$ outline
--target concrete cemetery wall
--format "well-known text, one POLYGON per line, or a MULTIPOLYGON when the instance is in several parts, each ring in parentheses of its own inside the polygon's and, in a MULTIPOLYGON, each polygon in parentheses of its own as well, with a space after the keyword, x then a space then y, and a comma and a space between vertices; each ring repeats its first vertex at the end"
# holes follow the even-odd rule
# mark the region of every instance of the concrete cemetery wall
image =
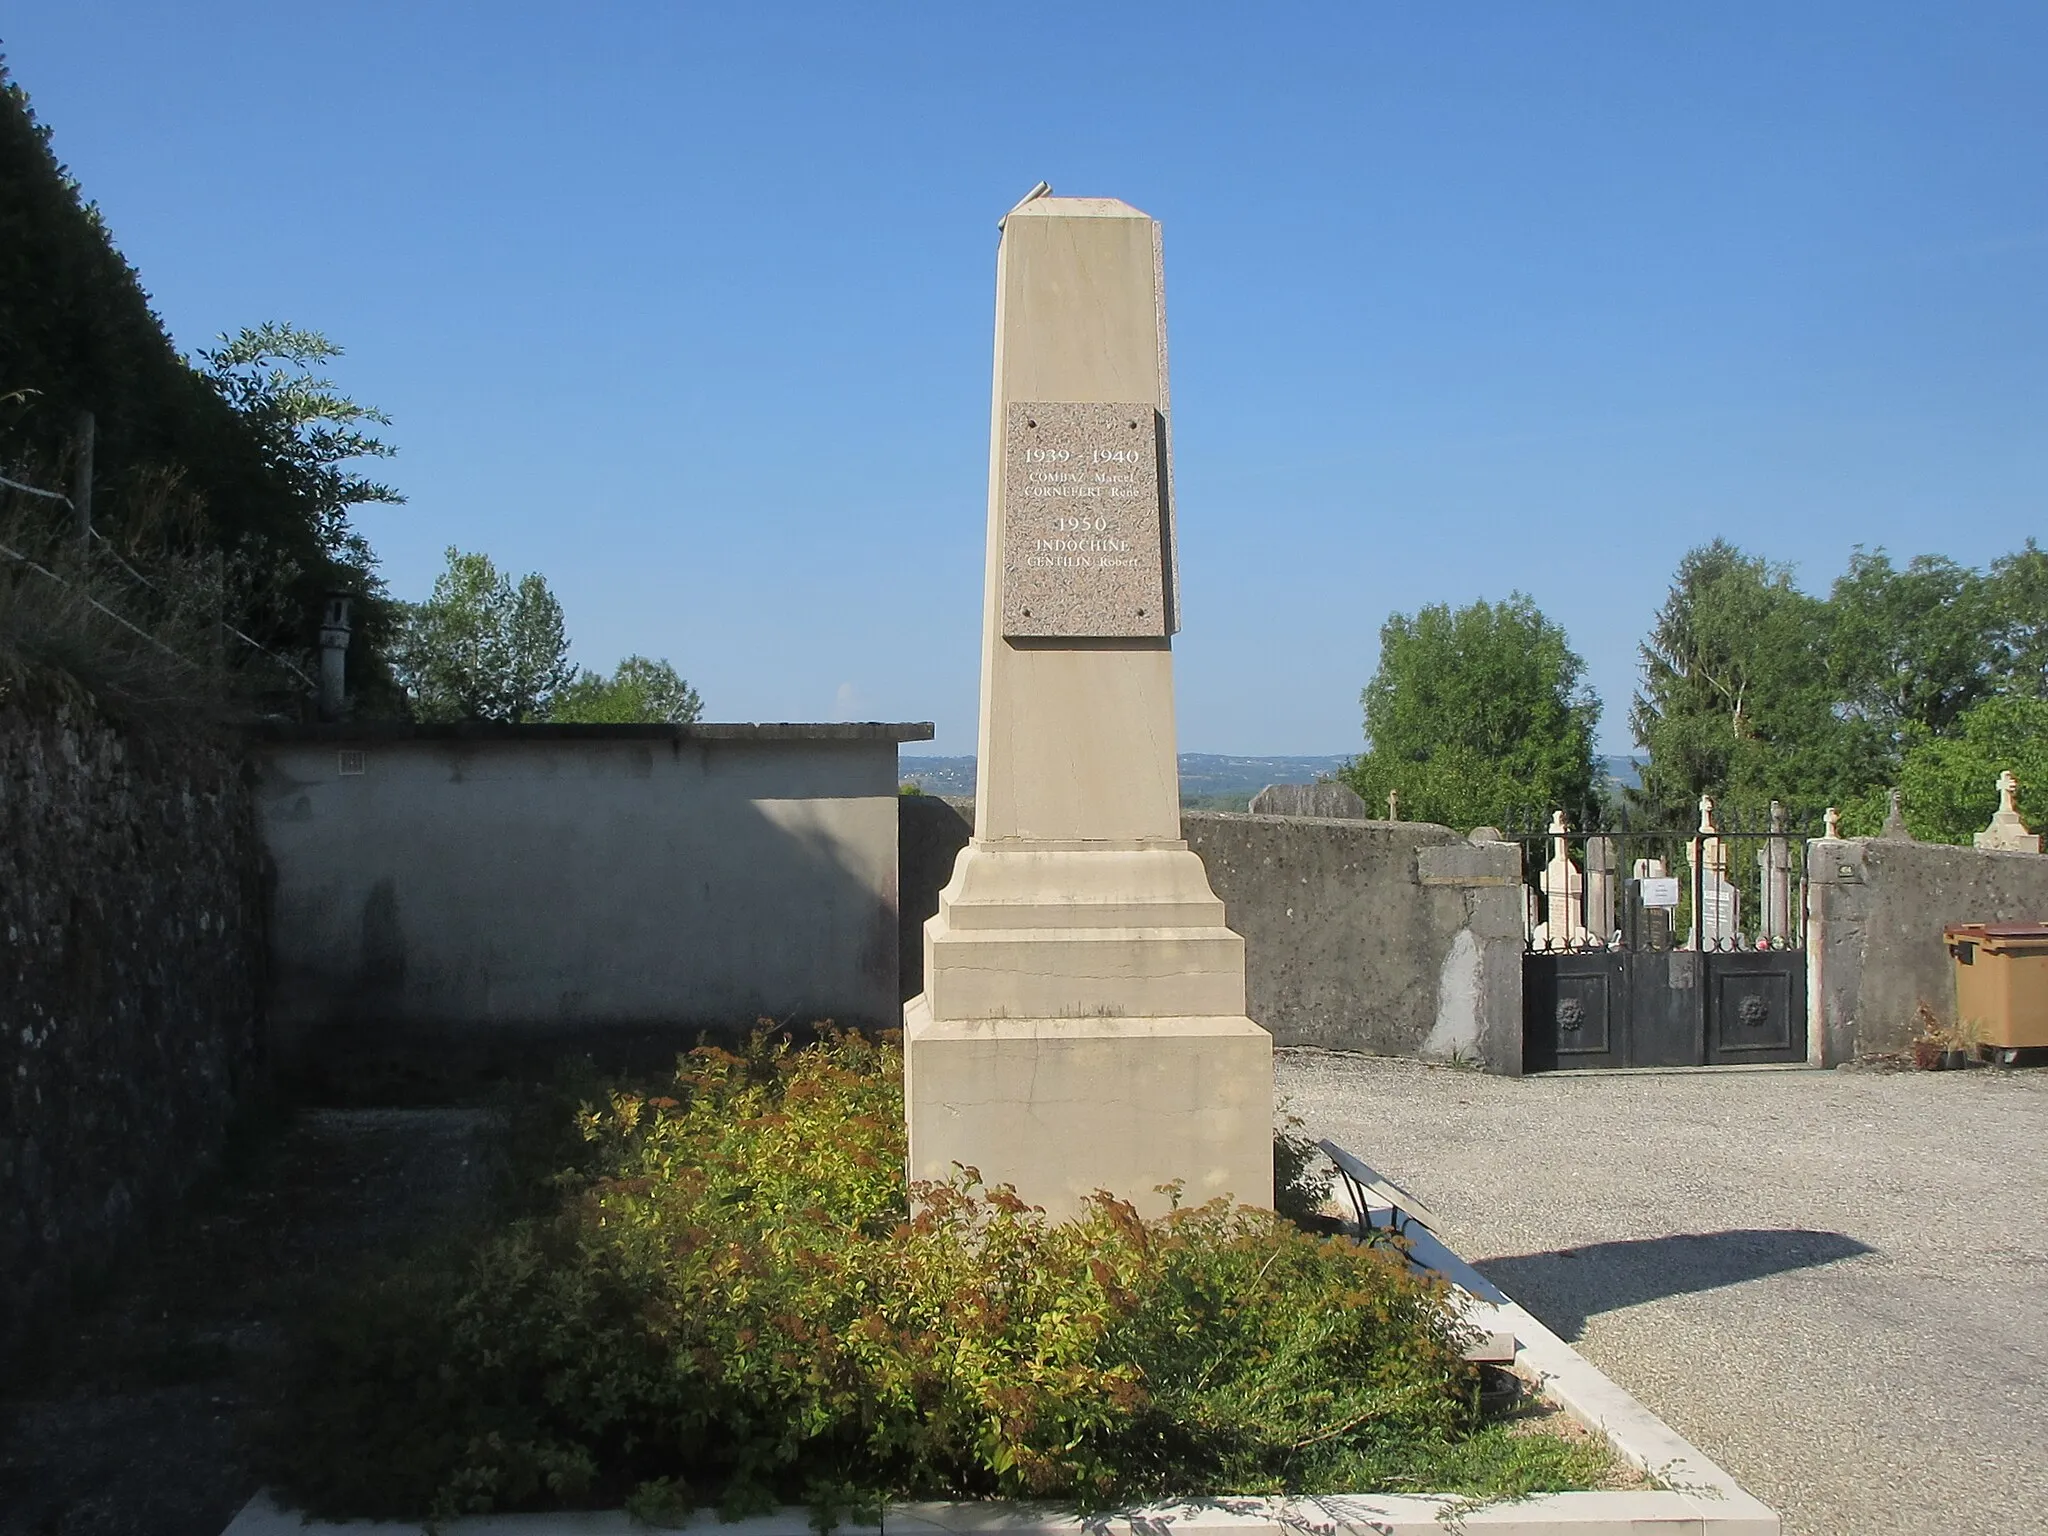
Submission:
POLYGON ((524 1047, 648 1038, 665 1048, 702 1026, 741 1026, 758 1019, 876 1024, 897 1022, 896 742, 930 737, 929 725, 701 725, 697 726, 297 727, 272 732, 260 744, 259 813, 274 868, 272 1014, 281 1053, 292 1062, 345 1070, 415 1056, 475 1055, 501 1066, 524 1047))
POLYGON ((76 1272, 110 1262, 130 1234, 165 1209, 218 1152, 232 1114, 260 1070, 261 890, 255 821, 239 760, 220 744, 122 729, 77 706, 33 707, 0 702, 0 1151, 0 1353, 19 1341, 76 1272))
POLYGON ((1950 923, 2048 919, 2048 855, 1998 852, 1880 838, 1813 841, 1807 849, 1811 1034, 1821 1063, 1831 1065, 1864 1054, 1901 1050, 1919 1032, 1916 1011, 1923 1001, 1945 1025, 1956 1023, 1953 966, 1941 936, 1950 923))
MULTIPOLYGON (((1183 813, 1182 834, 1203 859, 1212 888, 1225 904, 1228 923, 1246 939, 1249 1015, 1283 1044, 1476 1061, 1497 1072, 1520 1073, 1523 918, 1519 848, 1506 843, 1472 844, 1448 828, 1416 823, 1219 813, 1183 813)), ((971 828, 972 812, 925 795, 902 799, 903 979, 906 998, 919 986, 919 936, 971 828)))
POLYGON ((1276 1043, 1471 1061, 1498 1073, 1520 1074, 1523 917, 1519 847, 1505 843, 1473 844, 1448 828, 1418 823, 1215 813, 1183 816, 1183 835, 1202 857, 1230 925, 1246 939, 1250 1015, 1272 1033, 1276 1043))

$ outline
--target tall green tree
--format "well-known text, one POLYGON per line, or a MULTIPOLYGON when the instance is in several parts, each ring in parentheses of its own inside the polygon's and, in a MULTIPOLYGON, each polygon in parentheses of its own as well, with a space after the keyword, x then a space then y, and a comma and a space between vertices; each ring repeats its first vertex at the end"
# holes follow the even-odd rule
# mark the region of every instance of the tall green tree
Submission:
MULTIPOLYGON (((2048 830, 2048 700, 2005 694, 1982 700, 1963 713, 1949 736, 1922 736, 1907 749, 1897 777, 1906 824, 1914 836, 1923 841, 1969 844, 1976 833, 1985 829, 1998 805, 1997 779, 2000 772, 2013 771, 2020 785, 2018 807, 2026 823, 2036 831, 2048 830)), ((1875 835, 1883 826, 1888 796, 1880 789, 1844 806, 1844 826, 1849 835, 1875 835)))
POLYGON ((1993 583, 1980 573, 1941 555, 1920 555, 1898 569, 1882 549, 1870 552, 1858 548, 1829 595, 1830 659, 1838 700, 1847 710, 1874 724, 1899 754, 1914 740, 1951 734, 1960 716, 1996 688, 1999 617, 1993 583))
POLYGON ((324 366, 344 352, 320 332, 280 323, 267 323, 217 338, 219 346, 197 352, 208 382, 254 432, 272 473, 304 512, 328 556, 369 576, 375 561, 367 542, 351 521, 352 510, 366 504, 403 504, 401 493, 352 467, 358 460, 388 458, 397 451, 367 429, 391 424, 388 416, 343 394, 324 374, 324 366))
POLYGON ((397 661, 398 674, 411 697, 416 718, 428 721, 476 720, 518 722, 546 718, 555 694, 574 677, 561 607, 539 574, 527 574, 515 585, 485 554, 463 552, 452 546, 446 551, 447 565, 426 602, 408 609, 397 661))
POLYGON ((2030 536, 2021 549, 1994 562, 1989 581, 1996 644, 1992 667, 1996 687, 2000 694, 2048 700, 2048 556, 2030 536))
POLYGON ((1810 816, 1832 799, 1862 791, 1884 777, 1883 732, 1839 710, 1829 665, 1833 632, 1828 605, 1798 590, 1789 570, 1718 539, 1685 555, 1650 634, 1641 647, 1642 683, 1630 708, 1633 736, 1649 757, 1640 788, 1627 792, 1637 815, 1670 826, 1691 826, 1700 794, 1712 793, 1743 815, 1758 815, 1773 797, 1810 816))
POLYGON ((1342 775, 1371 807, 1381 806, 1390 790, 1398 791, 1403 816, 1466 828, 1482 824, 1510 826, 1561 807, 1577 817, 1594 799, 1593 743, 1600 703, 1583 684, 1584 662, 1570 647, 1564 630, 1545 616, 1528 596, 1517 592, 1498 604, 1480 601, 1455 611, 1443 604, 1424 607, 1416 615, 1393 614, 1382 627, 1379 667, 1362 697, 1368 748, 1342 775))
POLYGON ((701 717, 702 699, 666 659, 655 660, 635 655, 624 658, 609 677, 586 668, 554 694, 547 717, 552 721, 568 723, 655 723, 688 724, 701 717))

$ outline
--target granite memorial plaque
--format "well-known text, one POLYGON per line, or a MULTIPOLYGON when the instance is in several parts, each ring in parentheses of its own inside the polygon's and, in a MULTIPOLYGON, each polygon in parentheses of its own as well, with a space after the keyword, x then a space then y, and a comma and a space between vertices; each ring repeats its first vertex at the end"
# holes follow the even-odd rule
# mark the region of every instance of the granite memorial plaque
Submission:
POLYGON ((1163 438, 1157 412, 1150 404, 1013 402, 1007 408, 1002 485, 1002 633, 1007 637, 1165 637, 1172 632, 1170 513, 1162 493, 1163 438))

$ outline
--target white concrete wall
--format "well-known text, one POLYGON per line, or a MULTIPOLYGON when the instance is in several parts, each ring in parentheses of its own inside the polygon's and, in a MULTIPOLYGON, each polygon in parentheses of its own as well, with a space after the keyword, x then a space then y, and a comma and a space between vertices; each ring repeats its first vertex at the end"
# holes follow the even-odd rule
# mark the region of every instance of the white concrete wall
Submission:
POLYGON ((366 730, 304 727, 257 743, 259 817, 275 875, 270 910, 273 1032, 286 1055, 321 1057, 360 1038, 487 1047, 491 1039, 753 1021, 894 1024, 897 1004, 896 741, 929 734, 929 727, 698 726, 366 730), (363 753, 359 777, 339 772, 343 752, 363 753))

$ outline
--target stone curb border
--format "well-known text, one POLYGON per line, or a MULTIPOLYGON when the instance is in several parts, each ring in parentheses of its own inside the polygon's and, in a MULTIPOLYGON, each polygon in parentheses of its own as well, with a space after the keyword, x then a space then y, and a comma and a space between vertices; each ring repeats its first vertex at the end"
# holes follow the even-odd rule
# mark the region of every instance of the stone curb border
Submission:
MULTIPOLYGON (((1604 1436, 1619 1457, 1665 1485, 1657 1489, 1559 1493, 1488 1505, 1439 1495, 1331 1495, 1312 1499, 1216 1498, 1085 1517, 1055 1509, 999 1502, 889 1505, 878 1525, 841 1524, 839 1536, 1456 1536, 1781 1536, 1781 1519, 1723 1471, 1417 1223, 1406 1225, 1413 1262, 1449 1280, 1470 1320, 1484 1332, 1511 1332, 1517 1342, 1515 1365, 1542 1382, 1544 1392, 1593 1433, 1604 1436)), ((440 1527, 452 1536, 646 1536, 650 1529, 619 1511, 468 1516, 440 1527)), ((421 1527, 381 1522, 310 1522, 258 1492, 222 1536, 317 1536, 338 1532, 408 1532, 421 1527)), ((684 1528, 695 1536, 816 1536, 807 1509, 789 1509, 736 1522, 694 1521, 684 1528)))

